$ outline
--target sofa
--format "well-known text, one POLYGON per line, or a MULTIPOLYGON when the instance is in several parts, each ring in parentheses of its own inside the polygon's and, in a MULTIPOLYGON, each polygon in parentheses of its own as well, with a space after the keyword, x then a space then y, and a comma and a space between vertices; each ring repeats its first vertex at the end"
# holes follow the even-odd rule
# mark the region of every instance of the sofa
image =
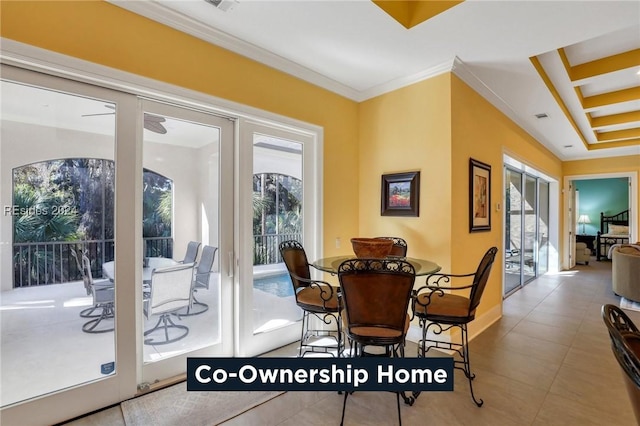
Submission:
POLYGON ((576 253, 575 256, 575 263, 583 263, 588 266, 591 255, 591 251, 588 247, 586 243, 582 242, 577 242, 575 246, 576 253))
POLYGON ((627 299, 634 301, 640 302, 640 245, 623 245, 612 248, 612 284, 614 293, 627 299))

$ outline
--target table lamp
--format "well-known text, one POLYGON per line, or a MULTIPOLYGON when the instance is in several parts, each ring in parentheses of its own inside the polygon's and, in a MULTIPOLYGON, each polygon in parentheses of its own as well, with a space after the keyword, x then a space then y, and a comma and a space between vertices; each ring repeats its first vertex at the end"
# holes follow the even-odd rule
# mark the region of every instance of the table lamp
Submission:
POLYGON ((591 223, 588 215, 586 214, 581 214, 578 219, 578 223, 582 224, 582 234, 585 234, 585 224, 591 223))

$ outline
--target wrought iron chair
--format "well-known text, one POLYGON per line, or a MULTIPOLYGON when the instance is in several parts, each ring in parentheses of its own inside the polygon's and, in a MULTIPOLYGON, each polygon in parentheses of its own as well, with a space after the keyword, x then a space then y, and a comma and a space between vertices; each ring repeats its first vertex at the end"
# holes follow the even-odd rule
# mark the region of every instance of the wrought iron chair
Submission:
POLYGON ((407 242, 403 238, 397 237, 375 237, 382 239, 389 239, 393 240, 393 245, 392 249, 390 253, 391 256, 406 257, 408 248, 407 242))
POLYGON ((602 316, 609 333, 612 345, 612 350, 616 359, 624 373, 625 386, 634 410, 636 420, 640 425, 640 333, 637 327, 624 311, 615 305, 607 304, 602 307, 602 316))
MULTIPOLYGON (((352 354, 359 356, 366 356, 365 346, 384 347, 386 356, 395 357, 404 357, 404 348, 406 335, 410 322, 408 310, 415 278, 415 269, 409 262, 395 259, 368 259, 361 258, 347 260, 340 265, 338 269, 342 300, 344 307, 343 318, 347 338, 352 344, 352 354)), ((398 416, 401 425, 400 397, 402 392, 396 392, 398 416)), ((341 423, 343 425, 347 398, 350 393, 345 391, 341 423)), ((414 402, 402 395, 407 403, 414 402)))
POLYGON ((178 312, 190 306, 192 298, 193 277, 194 263, 190 263, 152 270, 151 286, 148 300, 145 301, 143 309, 145 317, 148 319, 155 315, 159 316, 156 325, 144 332, 145 339, 144 343, 150 345, 168 344, 184 338, 189 333, 189 328, 183 325, 176 324, 173 320, 173 313, 180 320, 178 312), (161 338, 154 337, 157 330, 162 330, 161 338))
POLYGON ((340 319, 340 304, 338 295, 339 290, 328 282, 311 279, 310 266, 303 246, 295 240, 283 241, 279 246, 280 253, 289 273, 293 287, 296 303, 303 311, 302 329, 298 356, 300 357, 310 352, 319 352, 330 353, 336 349, 336 356, 339 357, 344 345, 342 337, 342 327, 340 319), (334 322, 337 330, 319 329, 312 329, 310 323, 311 315, 320 320, 329 327, 334 322), (329 338, 333 341, 328 344, 323 344, 323 340, 329 338))
POLYGON ((184 264, 195 263, 196 261, 201 243, 199 242, 194 241, 190 241, 187 246, 187 248, 184 259, 180 262, 184 264))
MULTIPOLYGON (((426 281, 426 285, 414 291, 412 305, 413 315, 418 317, 422 330, 422 336, 418 346, 418 357, 424 357, 431 348, 450 350, 460 356, 461 360, 454 359, 454 367, 463 371, 469 382, 472 399, 478 407, 482 406, 484 400, 475 398, 472 382, 476 375, 471 372, 469 357, 467 325, 475 318, 476 309, 479 304, 498 250, 495 246, 485 253, 475 273, 461 275, 440 273, 429 275, 426 281), (450 341, 438 340, 438 336, 455 327, 461 330, 461 339, 460 343, 450 341), (444 285, 468 281, 470 278, 472 283, 465 285, 444 285), (427 336, 431 329, 434 336, 427 336), (454 294, 463 291, 465 295, 454 294)), ((414 397, 418 397, 420 392, 414 392, 414 397)))
POLYGON ((93 281, 91 267, 91 263, 88 257, 83 254, 81 267, 85 287, 92 296, 93 306, 80 312, 80 317, 92 319, 83 324, 82 331, 89 333, 101 333, 113 331, 114 327, 113 322, 107 326, 101 325, 104 320, 112 320, 115 315, 115 291, 114 284, 108 280, 93 281))
POLYGON ((200 289, 209 289, 210 281, 212 274, 213 274, 212 269, 217 251, 217 247, 205 245, 203 247, 200 259, 195 269, 193 288, 193 297, 191 305, 186 308, 186 312, 181 314, 181 316, 189 316, 201 314, 208 310, 208 305, 196 299, 196 292, 200 289))

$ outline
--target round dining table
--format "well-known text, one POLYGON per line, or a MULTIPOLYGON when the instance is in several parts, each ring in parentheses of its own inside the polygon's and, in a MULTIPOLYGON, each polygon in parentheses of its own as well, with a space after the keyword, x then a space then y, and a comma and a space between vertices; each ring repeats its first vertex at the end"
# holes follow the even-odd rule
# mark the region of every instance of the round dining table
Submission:
MULTIPOLYGON (((387 259, 401 260, 405 260, 413 266, 415 270, 416 276, 428 275, 440 271, 441 267, 437 264, 429 260, 409 257, 390 257, 387 259)), ((354 255, 343 255, 341 256, 336 256, 323 258, 319 259, 312 263, 313 267, 321 271, 333 274, 337 274, 340 264, 347 260, 358 258, 354 255)))

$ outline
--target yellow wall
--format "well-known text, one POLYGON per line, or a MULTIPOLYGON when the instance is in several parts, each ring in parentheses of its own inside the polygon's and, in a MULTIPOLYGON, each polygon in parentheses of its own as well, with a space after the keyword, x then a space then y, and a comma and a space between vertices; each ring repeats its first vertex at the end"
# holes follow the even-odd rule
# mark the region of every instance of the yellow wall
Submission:
POLYGON ((452 230, 452 266, 454 270, 473 272, 485 251, 493 245, 499 248, 497 259, 491 274, 489 283, 478 311, 480 315, 500 303, 502 299, 503 229, 503 210, 496 211, 496 203, 503 201, 503 153, 507 154, 559 181, 562 177, 562 165, 561 161, 461 80, 454 76, 451 84, 453 182, 452 220, 455 225, 452 230), (491 186, 491 231, 469 233, 469 157, 492 165, 491 186))
POLYGON ((445 74, 363 102, 360 106, 359 132, 360 136, 360 188, 359 193, 360 215, 360 236, 401 236, 408 241, 408 255, 412 257, 425 257, 439 264, 446 270, 450 265, 451 229, 451 152, 450 148, 451 130, 450 86, 451 74, 445 74), (420 217, 397 217, 381 216, 381 174, 401 172, 420 171, 420 217))
POLYGON ((357 234, 358 225, 358 178, 357 155, 358 151, 357 116, 357 103, 258 63, 147 19, 105 2, 58 2, 4 1, 0 3, 1 10, 0 33, 3 37, 107 66, 180 86, 318 125, 324 127, 324 162, 327 170, 324 174, 324 239, 326 256, 336 254, 334 239, 337 235, 348 236, 357 234))
MULTIPOLYGON (((640 179, 640 155, 633 156, 627 156, 598 159, 571 161, 563 163, 563 176, 570 176, 611 173, 626 173, 635 172, 640 179)), ((638 185, 638 192, 636 195, 637 202, 635 206, 630 207, 637 212, 640 211, 640 185, 638 185)), ((640 230, 640 215, 638 215, 638 221, 635 225, 636 230, 640 230)), ((638 237, 640 240, 640 233, 638 237)))

